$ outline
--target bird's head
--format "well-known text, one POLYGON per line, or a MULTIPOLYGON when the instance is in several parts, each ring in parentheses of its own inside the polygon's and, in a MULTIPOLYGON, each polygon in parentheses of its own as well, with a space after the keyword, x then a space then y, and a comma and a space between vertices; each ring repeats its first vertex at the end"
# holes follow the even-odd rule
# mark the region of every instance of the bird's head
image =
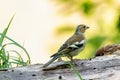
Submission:
POLYGON ((89 27, 83 24, 81 24, 77 26, 76 33, 84 33, 89 27))

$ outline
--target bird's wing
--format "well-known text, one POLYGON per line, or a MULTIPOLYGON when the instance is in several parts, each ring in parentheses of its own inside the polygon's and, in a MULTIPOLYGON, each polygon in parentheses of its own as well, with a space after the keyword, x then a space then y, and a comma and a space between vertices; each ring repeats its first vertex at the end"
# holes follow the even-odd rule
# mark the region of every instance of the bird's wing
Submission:
POLYGON ((50 57, 59 56, 60 55, 59 52, 60 52, 68 47, 68 44, 66 43, 64 43, 59 49, 57 53, 54 54, 50 57))
POLYGON ((81 38, 81 35, 76 35, 71 37, 60 47, 60 48, 57 53, 54 54, 50 57, 56 56, 64 54, 62 53, 66 54, 77 49, 82 48, 80 47, 84 46, 85 42, 85 39, 83 35, 81 38))
POLYGON ((69 46, 67 45, 69 44, 65 43, 59 48, 58 52, 59 52, 67 48, 69 46))
POLYGON ((85 39, 82 33, 80 36, 80 33, 79 35, 75 35, 73 36, 67 41, 65 42, 69 44, 68 47, 68 48, 72 49, 73 48, 79 48, 83 46, 85 42, 85 39))
POLYGON ((84 38, 83 34, 80 35, 75 35, 71 37, 62 45, 58 51, 59 52, 67 48, 72 47, 77 47, 75 45, 79 46, 80 43, 81 45, 81 41, 82 41, 83 44, 85 42, 83 41, 82 40, 84 40, 84 38))

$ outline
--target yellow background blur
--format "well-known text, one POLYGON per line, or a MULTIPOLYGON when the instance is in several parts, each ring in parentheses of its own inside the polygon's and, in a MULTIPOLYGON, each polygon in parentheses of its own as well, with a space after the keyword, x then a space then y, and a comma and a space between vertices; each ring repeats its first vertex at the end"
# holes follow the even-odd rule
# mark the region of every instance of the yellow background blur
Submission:
POLYGON ((54 54, 60 46, 60 45, 64 43, 64 41, 70 37, 74 32, 76 25, 81 24, 85 24, 89 26, 91 28, 86 32, 87 44, 85 49, 77 58, 82 57, 80 58, 90 57, 94 56, 95 51, 101 46, 112 43, 120 43, 120 0, 0 0, 0 31, 2 32, 8 23, 11 17, 15 14, 15 16, 8 32, 7 35, 12 38, 19 43, 24 45, 25 49, 26 48, 30 55, 32 63, 43 63, 50 59, 50 55, 54 54))

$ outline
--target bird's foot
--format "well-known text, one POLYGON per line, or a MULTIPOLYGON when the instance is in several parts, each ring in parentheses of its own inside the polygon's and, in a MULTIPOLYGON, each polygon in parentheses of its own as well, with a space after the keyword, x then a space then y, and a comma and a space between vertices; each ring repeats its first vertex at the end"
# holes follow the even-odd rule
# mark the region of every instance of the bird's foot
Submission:
POLYGON ((57 61, 59 62, 63 61, 61 57, 60 58, 59 57, 57 61))

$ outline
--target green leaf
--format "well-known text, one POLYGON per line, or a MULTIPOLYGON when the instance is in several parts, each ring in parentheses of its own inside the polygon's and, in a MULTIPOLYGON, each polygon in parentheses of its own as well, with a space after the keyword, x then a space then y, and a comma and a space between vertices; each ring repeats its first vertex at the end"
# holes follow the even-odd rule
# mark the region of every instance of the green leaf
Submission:
POLYGON ((82 8, 83 12, 86 14, 90 14, 91 12, 94 8, 95 7, 93 2, 89 0, 86 1, 79 7, 82 8))
POLYGON ((107 37, 103 36, 95 36, 93 37, 88 40, 87 39, 87 43, 91 45, 91 47, 96 48, 97 48, 105 41, 107 37))

